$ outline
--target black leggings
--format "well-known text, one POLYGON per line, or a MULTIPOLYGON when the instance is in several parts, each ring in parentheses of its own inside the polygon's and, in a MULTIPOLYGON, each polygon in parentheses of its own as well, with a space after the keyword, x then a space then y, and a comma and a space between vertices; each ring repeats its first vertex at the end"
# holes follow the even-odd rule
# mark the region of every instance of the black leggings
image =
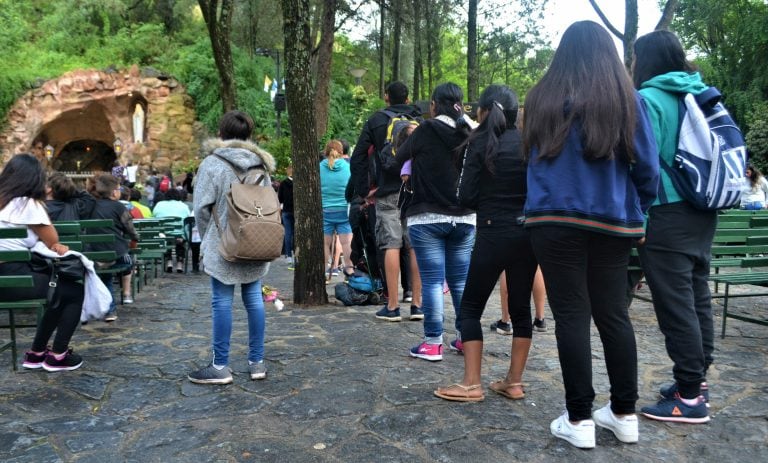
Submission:
MULTIPOLYGON (((31 350, 38 352, 44 351, 54 331, 56 331, 52 349, 55 353, 61 353, 67 350, 72 336, 79 323, 82 310, 84 295, 84 287, 82 283, 64 280, 59 280, 51 302, 48 306, 38 326, 31 350)), ((0 301, 6 302, 29 299, 46 299, 48 290, 48 285, 50 278, 48 274, 33 272, 29 264, 25 262, 0 264, 0 275, 32 275, 35 287, 27 288, 5 288, 0 295, 0 301)))
POLYGON ((495 286, 501 272, 505 270, 508 289, 508 301, 510 318, 513 326, 513 336, 523 338, 532 338, 532 325, 530 297, 537 265, 527 230, 517 224, 503 227, 478 227, 459 314, 462 342, 483 340, 482 328, 480 322, 486 303, 495 286))

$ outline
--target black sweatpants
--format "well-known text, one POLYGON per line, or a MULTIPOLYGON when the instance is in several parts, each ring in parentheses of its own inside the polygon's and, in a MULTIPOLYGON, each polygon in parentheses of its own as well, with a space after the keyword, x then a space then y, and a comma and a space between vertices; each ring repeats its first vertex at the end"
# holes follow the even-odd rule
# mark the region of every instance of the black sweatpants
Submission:
POLYGON ((482 328, 480 322, 484 309, 502 271, 506 271, 509 311, 515 337, 532 338, 532 325, 530 300, 532 287, 537 265, 527 230, 518 224, 501 227, 478 227, 473 248, 459 314, 462 341, 483 340, 482 328))
POLYGON ((532 244, 543 274, 548 298, 555 322, 555 332, 565 391, 566 407, 571 421, 590 419, 595 394, 592 383, 591 320, 596 324, 602 343, 607 371, 611 387, 610 396, 613 412, 617 414, 634 414, 637 397, 637 358, 635 338, 626 303, 627 271, 632 238, 619 237, 576 228, 561 226, 543 226, 530 228, 532 244))
POLYGON ((707 369, 713 361, 714 339, 714 327, 709 284, 711 247, 717 223, 717 213, 713 211, 701 211, 694 208, 685 201, 651 207, 649 214, 645 244, 637 248, 652 298, 659 326, 664 336, 667 352, 674 364, 673 375, 682 398, 694 398, 699 395, 701 382, 706 381, 707 369))

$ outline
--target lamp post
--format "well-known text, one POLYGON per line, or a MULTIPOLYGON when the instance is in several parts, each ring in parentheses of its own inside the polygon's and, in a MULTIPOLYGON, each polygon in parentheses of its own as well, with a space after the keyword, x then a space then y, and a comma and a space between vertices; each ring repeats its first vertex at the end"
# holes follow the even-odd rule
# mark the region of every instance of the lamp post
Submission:
POLYGON ((360 86, 362 77, 366 74, 367 70, 368 69, 362 68, 351 68, 347 71, 354 77, 356 86, 360 86))
POLYGON ((52 160, 54 152, 54 147, 49 144, 45 146, 44 151, 45 157, 49 164, 52 160))
POLYGON ((276 138, 279 138, 281 134, 281 112, 285 110, 286 104, 285 95, 281 91, 280 68, 280 50, 264 48, 256 48, 254 51, 256 55, 265 56, 275 59, 276 67, 275 82, 276 80, 277 91, 273 101, 276 114, 276 138))

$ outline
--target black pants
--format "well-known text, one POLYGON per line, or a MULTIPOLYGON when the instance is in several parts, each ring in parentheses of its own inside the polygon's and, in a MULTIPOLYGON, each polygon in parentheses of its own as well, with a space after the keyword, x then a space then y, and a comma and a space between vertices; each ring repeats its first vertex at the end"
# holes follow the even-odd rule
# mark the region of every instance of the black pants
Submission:
POLYGON ((190 242, 191 257, 192 265, 192 271, 199 271, 200 252, 201 242, 190 242))
POLYGON ((590 419, 595 394, 592 385, 591 319, 593 319, 602 341, 607 371, 611 387, 610 396, 614 413, 621 414, 634 413, 637 399, 637 358, 635 336, 626 305, 627 270, 631 244, 631 238, 618 237, 575 228, 556 226, 530 228, 532 244, 542 270, 549 302, 555 322, 555 331, 565 390, 566 406, 570 420, 590 419))
MULTIPOLYGON (((182 262, 186 259, 185 251, 186 251, 185 247, 185 243, 184 239, 180 238, 175 238, 175 250, 177 262, 182 262)), ((172 252, 173 251, 169 250, 165 253, 165 257, 168 262, 171 262, 172 256, 172 252)))
POLYGON ((654 308, 660 328, 664 336, 667 352, 674 364, 673 375, 683 398, 694 398, 698 396, 701 382, 706 381, 707 369, 713 361, 714 339, 714 330, 710 291, 708 281, 710 270, 710 251, 717 223, 717 214, 713 211, 702 211, 695 209, 686 202, 679 202, 650 208, 645 244, 637 248, 653 300, 654 308))
POLYGON ((506 271, 509 311, 515 337, 532 338, 532 324, 530 299, 537 263, 530 240, 528 231, 518 224, 507 227, 478 227, 473 248, 459 314, 462 341, 483 340, 482 328, 480 322, 484 309, 502 271, 506 271))
MULTIPOLYGON (((57 332, 51 349, 57 353, 61 353, 67 350, 72 336, 79 323, 84 297, 84 286, 80 283, 60 279, 53 296, 38 326, 32 346, 33 351, 40 352, 45 350, 54 331, 57 332)), ((4 288, 0 294, 0 301, 4 302, 31 299, 46 299, 50 277, 48 274, 32 272, 30 265, 25 262, 0 264, 0 275, 33 275, 34 286, 30 288, 4 288)))

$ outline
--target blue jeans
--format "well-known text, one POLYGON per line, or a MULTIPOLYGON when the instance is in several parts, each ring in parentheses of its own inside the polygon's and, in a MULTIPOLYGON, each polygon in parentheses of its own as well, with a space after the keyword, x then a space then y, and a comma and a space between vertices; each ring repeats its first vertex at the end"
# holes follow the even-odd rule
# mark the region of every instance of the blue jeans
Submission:
POLYGON ((433 343, 442 342, 444 315, 443 290, 443 282, 447 281, 450 290, 456 317, 455 329, 460 333, 459 312, 474 242, 475 226, 461 223, 435 223, 437 224, 413 225, 408 227, 410 242, 415 253, 422 282, 422 309, 424 313, 424 332, 426 340, 433 343))
MULTIPOLYGON (((227 285, 212 277, 211 281, 212 287, 212 315, 213 363, 218 366, 228 365, 229 361, 230 339, 232 331, 232 315, 234 291, 235 285, 227 285)), ((241 285, 242 298, 247 312, 249 337, 249 348, 248 361, 257 362, 264 359, 265 311, 262 294, 261 280, 241 285)))
POLYGON ((130 255, 125 255, 118 258, 113 265, 108 268, 111 269, 120 269, 124 271, 116 274, 108 273, 97 274, 102 281, 112 297, 110 304, 110 308, 106 315, 111 315, 115 313, 117 309, 117 304, 113 292, 114 288, 113 281, 115 277, 121 278, 122 276, 130 274, 132 270, 132 259, 130 255))
POLYGON ((294 214, 289 212, 282 212, 282 218, 284 229, 284 235, 283 254, 288 257, 293 257, 293 251, 294 219, 294 214))

